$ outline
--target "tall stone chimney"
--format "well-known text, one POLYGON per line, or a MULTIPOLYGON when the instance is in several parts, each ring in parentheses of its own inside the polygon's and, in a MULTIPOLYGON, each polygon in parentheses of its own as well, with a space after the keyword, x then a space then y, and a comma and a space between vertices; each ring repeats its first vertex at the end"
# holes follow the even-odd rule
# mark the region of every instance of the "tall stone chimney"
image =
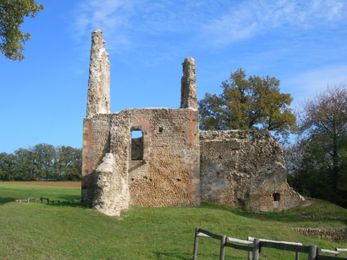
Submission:
POLYGON ((93 117, 96 114, 105 114, 110 113, 110 64, 108 58, 108 54, 105 48, 105 42, 102 36, 102 31, 98 29, 92 33, 92 42, 90 56, 89 78, 88 87, 88 93, 87 108, 86 117, 89 118, 93 117))
POLYGON ((188 57, 184 59, 183 68, 183 75, 181 79, 181 108, 185 108, 198 109, 197 99, 196 88, 196 82, 195 65, 195 61, 192 57, 188 57))

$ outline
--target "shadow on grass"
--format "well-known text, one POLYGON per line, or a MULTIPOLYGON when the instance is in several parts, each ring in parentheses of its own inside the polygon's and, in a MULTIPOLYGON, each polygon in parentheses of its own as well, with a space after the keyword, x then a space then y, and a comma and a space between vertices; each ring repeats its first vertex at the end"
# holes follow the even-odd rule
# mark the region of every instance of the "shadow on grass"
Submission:
POLYGON ((73 207, 88 208, 80 203, 80 196, 76 195, 65 195, 63 196, 58 196, 60 197, 56 199, 56 198, 53 199, 49 197, 40 197, 39 202, 43 203, 50 206, 60 206, 58 207, 65 206, 73 207))
POLYGON ((62 200, 79 200, 81 199, 80 195, 62 195, 58 197, 62 200))
MULTIPOLYGON (((284 222, 290 222, 294 223, 296 222, 315 221, 319 222, 324 221, 338 221, 347 224, 347 213, 340 211, 332 212, 328 210, 324 210, 324 205, 319 209, 319 204, 307 207, 300 207, 285 211, 277 212, 258 212, 246 211, 239 208, 234 208, 226 206, 209 203, 202 203, 202 208, 209 208, 223 210, 228 211, 232 213, 243 217, 266 221, 266 220, 284 222)), ((318 202, 312 202, 315 203, 320 203, 318 202)))
POLYGON ((12 202, 16 200, 15 198, 7 197, 0 197, 0 205, 6 204, 7 203, 12 202))
POLYGON ((34 197, 22 198, 4 197, 0 197, 0 205, 3 205, 7 203, 18 201, 22 203, 35 203, 44 204, 52 206, 64 206, 75 207, 88 208, 80 203, 80 196, 74 195, 65 195, 63 196, 59 196, 59 198, 58 199, 54 198, 54 199, 47 197, 42 197, 38 198, 34 197))

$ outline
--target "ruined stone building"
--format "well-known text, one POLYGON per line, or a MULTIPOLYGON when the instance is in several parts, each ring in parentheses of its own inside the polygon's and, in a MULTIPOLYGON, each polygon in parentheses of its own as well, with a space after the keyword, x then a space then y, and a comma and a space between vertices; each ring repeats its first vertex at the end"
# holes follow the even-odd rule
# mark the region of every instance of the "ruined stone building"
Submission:
POLYGON ((280 146, 267 133, 249 132, 236 130, 224 131, 199 131, 198 108, 196 90, 195 61, 189 57, 184 60, 181 84, 181 104, 179 109, 152 108, 148 109, 127 109, 113 114, 110 110, 110 67, 101 30, 92 33, 92 40, 87 111, 83 127, 82 202, 95 208, 108 215, 119 215, 122 210, 134 205, 159 207, 172 206, 198 206, 202 200, 226 205, 241 206, 248 209, 266 211, 286 209, 298 205, 303 198, 289 187, 286 178, 286 171, 280 146), (133 136, 136 131, 139 136, 133 136))

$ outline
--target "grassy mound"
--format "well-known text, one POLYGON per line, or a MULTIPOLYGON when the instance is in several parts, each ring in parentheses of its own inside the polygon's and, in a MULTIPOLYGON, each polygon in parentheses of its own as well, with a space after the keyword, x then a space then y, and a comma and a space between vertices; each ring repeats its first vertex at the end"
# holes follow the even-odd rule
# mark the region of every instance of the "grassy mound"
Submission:
MULTIPOLYGON (((283 212, 273 213, 251 213, 227 207, 205 204, 198 208, 131 208, 118 218, 104 216, 94 210, 72 205, 51 205, 36 202, 24 203, 15 202, 19 199, 46 197, 57 200, 70 200, 79 199, 80 189, 73 185, 56 185, 28 183, 0 183, 0 259, 180 259, 191 259, 193 247, 194 227, 200 227, 215 233, 224 234, 238 238, 245 239, 249 236, 278 240, 301 242, 307 245, 314 244, 324 248, 347 247, 347 241, 343 239, 338 241, 328 237, 321 237, 317 235, 309 235, 298 232, 297 228, 314 228, 334 230, 347 230, 347 210, 326 202, 314 200, 311 205, 283 212)), ((219 246, 217 241, 200 239, 199 252, 200 259, 218 259, 219 246)), ((294 253, 265 249, 262 253, 262 259, 294 259, 294 253)), ((238 250, 227 248, 226 253, 226 259, 246 259, 246 253, 238 250)))

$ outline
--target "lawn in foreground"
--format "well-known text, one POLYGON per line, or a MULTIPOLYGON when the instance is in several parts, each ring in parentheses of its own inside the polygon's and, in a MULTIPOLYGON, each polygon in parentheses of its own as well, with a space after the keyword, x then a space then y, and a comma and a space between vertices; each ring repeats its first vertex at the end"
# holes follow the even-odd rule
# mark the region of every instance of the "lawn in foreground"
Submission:
MULTIPOLYGON (((236 209, 211 205, 204 205, 198 208, 132 208, 124 213, 120 218, 108 217, 98 213, 94 210, 72 205, 50 205, 39 203, 17 203, 16 199, 48 197, 52 199, 71 200, 79 198, 80 188, 67 185, 48 185, 44 183, 40 185, 30 184, 0 183, 0 259, 191 259, 192 254, 194 227, 200 227, 213 232, 244 239, 248 236, 253 236, 270 239, 301 242, 308 245, 315 244, 324 248, 347 247, 347 241, 334 242, 330 240, 304 236, 293 230, 294 227, 347 228, 347 210, 325 202, 315 201, 311 206, 295 209, 285 212, 263 214, 249 213, 236 209)), ((219 244, 215 241, 201 239, 199 250, 200 259, 218 259, 219 244)), ((262 253, 262 259, 293 259, 295 254, 276 250, 265 249, 262 253)), ((246 259, 246 253, 228 248, 226 252, 226 259, 246 259)))

